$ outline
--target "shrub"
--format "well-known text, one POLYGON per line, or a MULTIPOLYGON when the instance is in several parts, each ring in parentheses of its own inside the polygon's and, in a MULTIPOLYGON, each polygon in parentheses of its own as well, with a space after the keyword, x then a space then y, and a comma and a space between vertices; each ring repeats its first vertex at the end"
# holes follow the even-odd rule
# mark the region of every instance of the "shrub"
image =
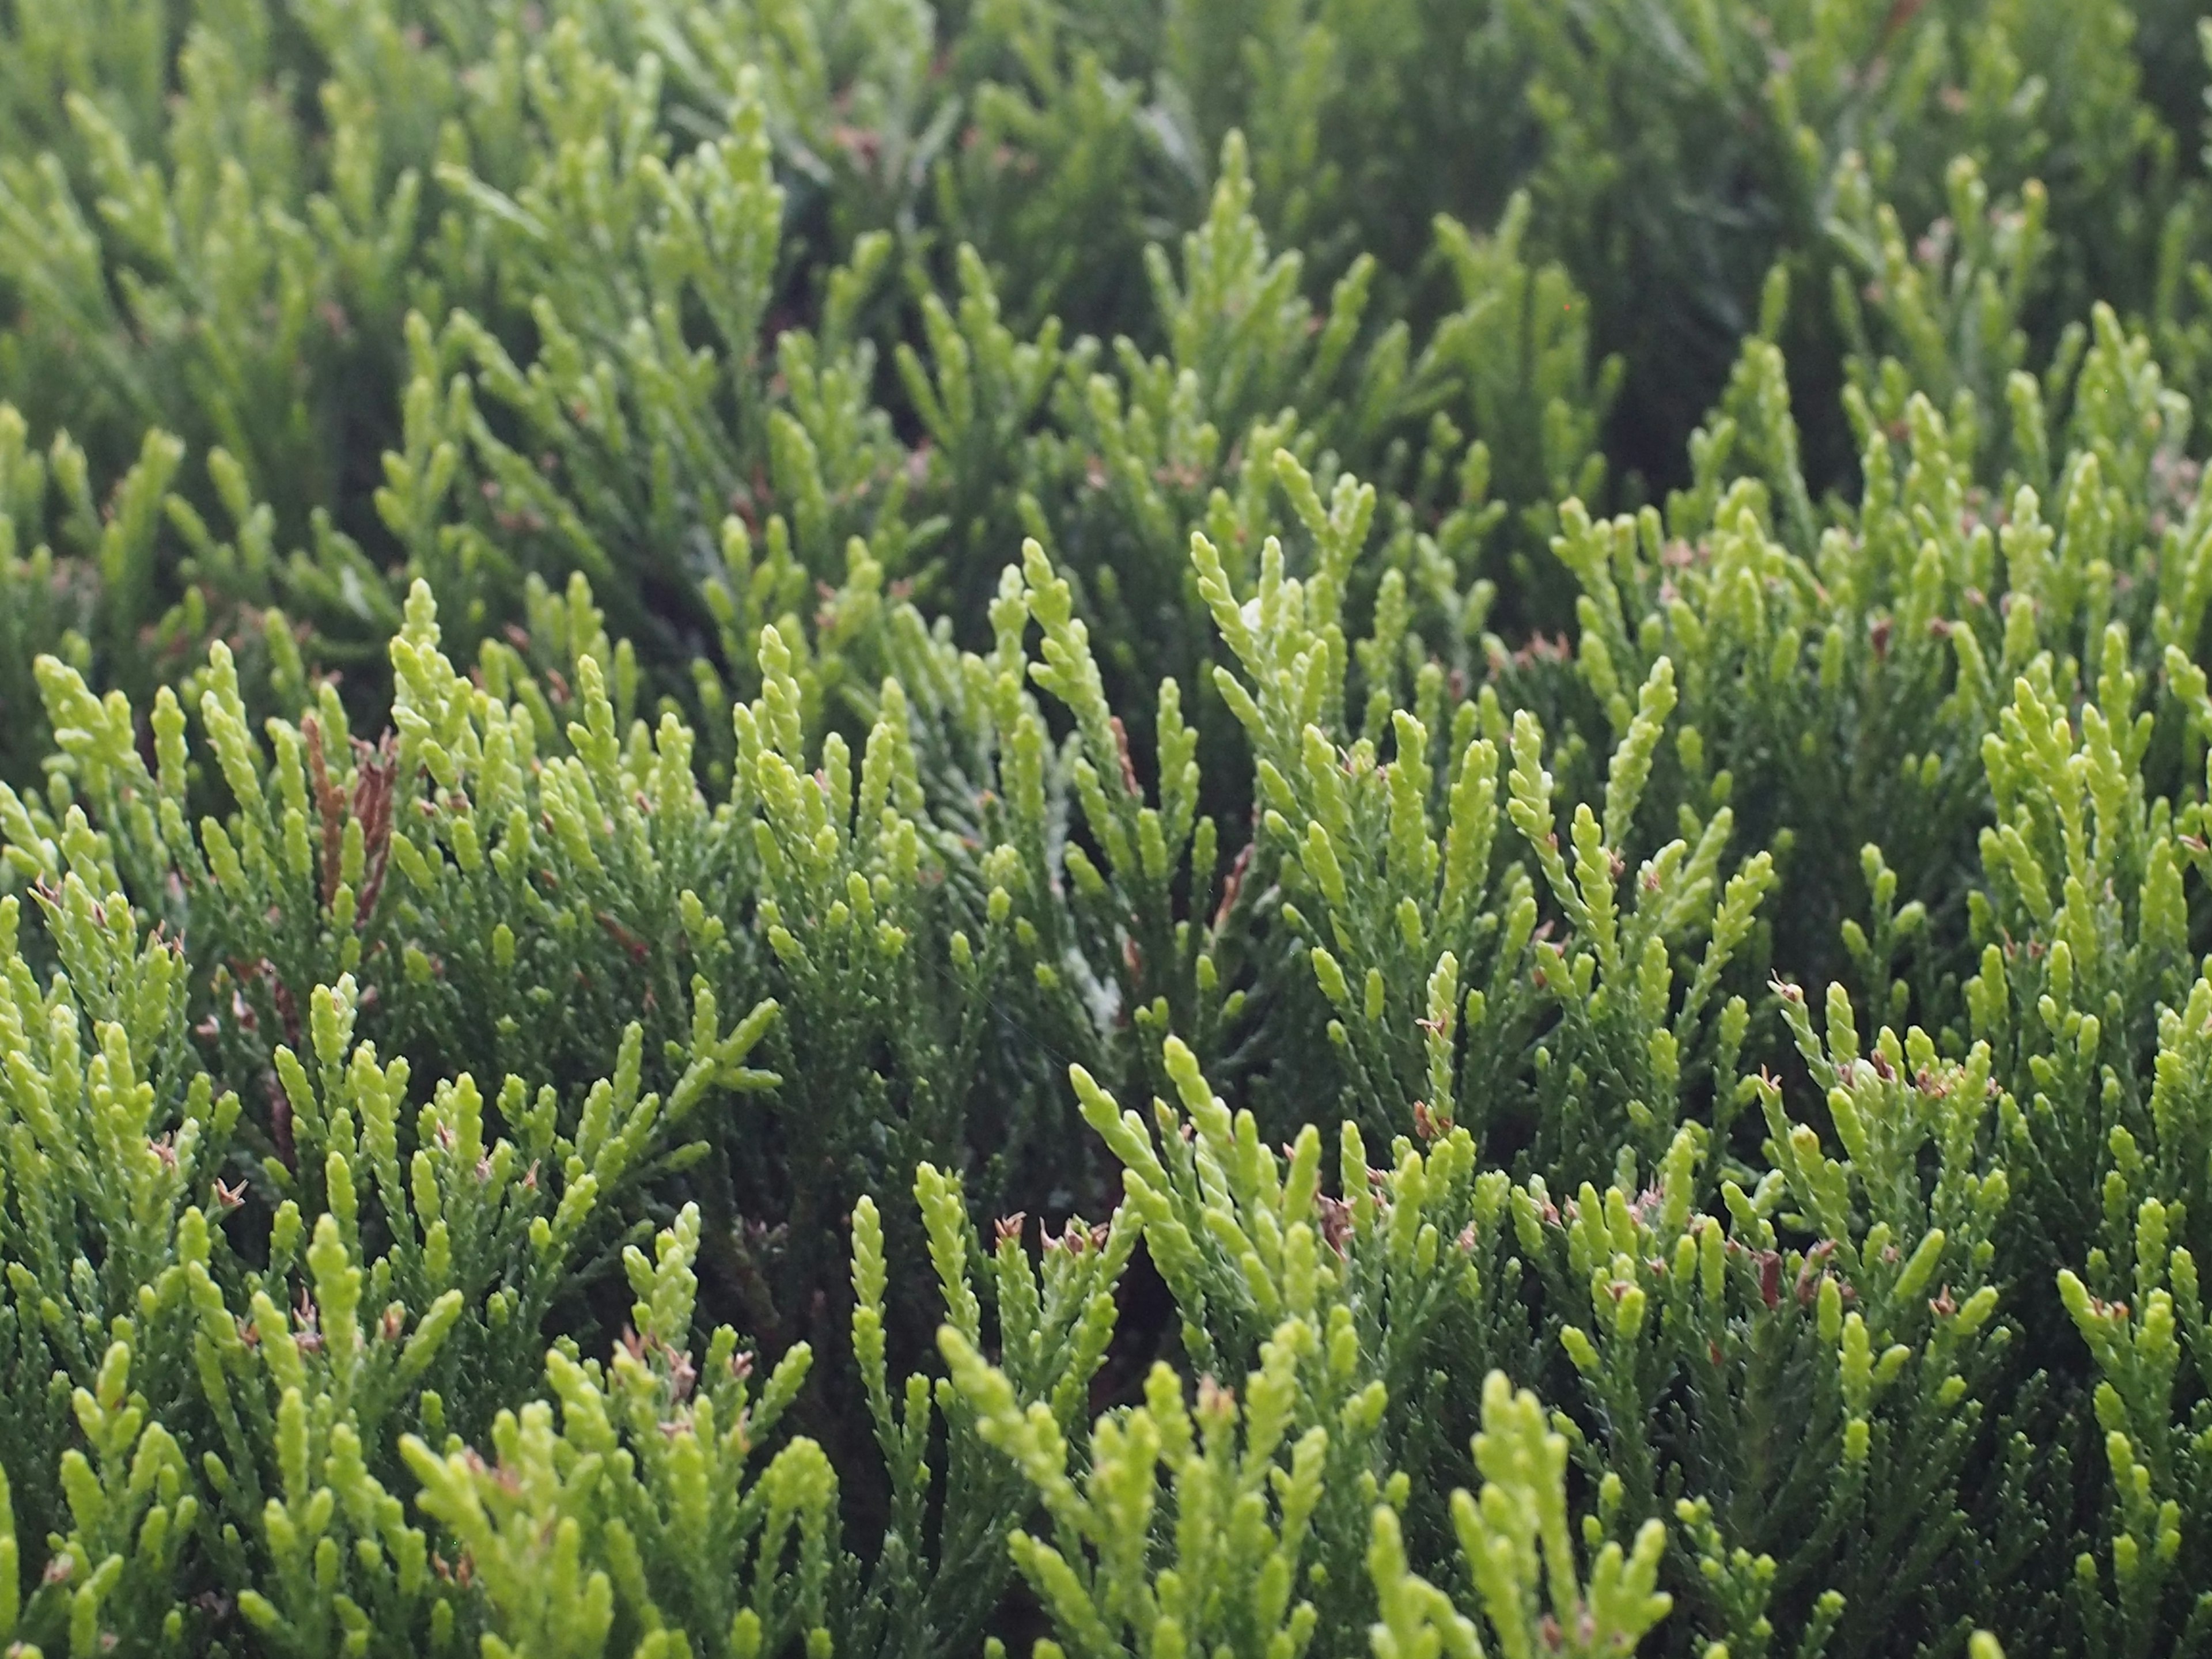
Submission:
POLYGON ((25 1654, 955 1655, 1972 1654, 2191 1652, 2212 1634, 2212 499, 2195 417, 2212 361, 2212 223, 2185 9, 2151 0, 1753 5, 1743 0, 923 4, 921 0, 109 0, 0 10, 0 1641, 25 1654))

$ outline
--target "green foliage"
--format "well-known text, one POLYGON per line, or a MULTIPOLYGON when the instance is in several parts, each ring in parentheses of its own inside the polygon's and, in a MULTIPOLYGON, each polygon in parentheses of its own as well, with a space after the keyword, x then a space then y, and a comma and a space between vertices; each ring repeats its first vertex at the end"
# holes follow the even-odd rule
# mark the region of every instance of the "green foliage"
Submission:
MULTIPOLYGON (((1479 1498, 1461 1489, 1452 1495, 1453 1518, 1469 1577, 1495 1639, 1508 1654, 1549 1650, 1589 1655, 1632 1650, 1647 1631, 1669 1613, 1671 1598, 1653 1589, 1666 1537, 1661 1522, 1646 1522, 1629 1553, 1610 1541, 1598 1549, 1585 1586, 1577 1568, 1566 1502, 1567 1438, 1547 1429, 1540 1404, 1529 1390, 1512 1391, 1502 1373, 1492 1371, 1483 1391, 1483 1431, 1474 1438, 1474 1459, 1485 1480, 1479 1498)), ((1370 1638, 1377 1659, 1418 1654, 1480 1652, 1473 1622, 1454 1612, 1449 1597, 1408 1572, 1392 1511, 1377 1510, 1370 1564, 1383 1615, 1370 1638)))
POLYGON ((2202 21, 2171 0, 0 0, 0 1644, 21 1654, 822 1656, 1302 1654, 2168 1655, 2212 1642, 2212 497, 2197 413, 2212 383, 2202 21))
POLYGON ((802 1386, 811 1355, 802 1346, 787 1356, 753 1392, 750 1360, 728 1327, 718 1328, 696 1365, 690 1350, 700 1213, 690 1206, 656 1240, 653 1261, 632 1246, 624 1264, 636 1301, 628 1343, 606 1364, 578 1361, 558 1347, 548 1357, 546 1383, 561 1407, 557 1435, 551 1403, 537 1400, 492 1425, 493 1466, 465 1448, 441 1455, 411 1436, 400 1449, 422 1485, 420 1504, 466 1551, 489 1615, 485 1654, 577 1653, 681 1651, 688 1631, 711 1654, 776 1652, 800 1637, 810 1652, 823 1652, 836 1482, 827 1459, 814 1441, 794 1437, 755 1472, 747 1467, 802 1386))

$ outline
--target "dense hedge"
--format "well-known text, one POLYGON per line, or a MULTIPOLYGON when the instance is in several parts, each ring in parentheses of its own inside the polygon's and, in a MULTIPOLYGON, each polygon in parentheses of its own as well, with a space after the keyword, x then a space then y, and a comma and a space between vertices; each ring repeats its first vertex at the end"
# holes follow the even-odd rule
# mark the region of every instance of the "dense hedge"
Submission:
POLYGON ((2212 1247, 2212 492, 2193 411, 2212 389, 2212 211, 2197 9, 2176 0, 0 0, 0 1640, 12 1655, 1217 1656, 2178 1654, 2212 1648, 2212 1332, 2196 1256, 2212 1247))

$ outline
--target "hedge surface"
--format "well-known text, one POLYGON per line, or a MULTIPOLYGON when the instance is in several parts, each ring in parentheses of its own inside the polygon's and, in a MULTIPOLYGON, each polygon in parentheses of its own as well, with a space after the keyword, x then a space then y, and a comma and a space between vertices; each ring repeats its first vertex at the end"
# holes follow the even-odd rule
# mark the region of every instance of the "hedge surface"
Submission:
POLYGON ((1144 1656, 2173 1655, 2212 1648, 2212 486, 2194 413, 2212 388, 2212 185, 2204 155, 2207 27, 2182 0, 0 0, 0 1641, 11 1655, 1144 1656))

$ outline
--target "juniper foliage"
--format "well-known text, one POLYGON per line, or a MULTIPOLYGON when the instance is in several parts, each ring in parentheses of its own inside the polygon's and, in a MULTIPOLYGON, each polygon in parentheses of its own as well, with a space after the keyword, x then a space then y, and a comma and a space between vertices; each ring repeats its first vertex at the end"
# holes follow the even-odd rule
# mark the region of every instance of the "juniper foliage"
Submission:
POLYGON ((1240 1655, 2191 1653, 2212 1641, 2212 495, 2197 416, 2212 374, 2212 218, 2202 100, 2212 30, 2168 0, 0 0, 0 1638, 46 1655, 1240 1655))

